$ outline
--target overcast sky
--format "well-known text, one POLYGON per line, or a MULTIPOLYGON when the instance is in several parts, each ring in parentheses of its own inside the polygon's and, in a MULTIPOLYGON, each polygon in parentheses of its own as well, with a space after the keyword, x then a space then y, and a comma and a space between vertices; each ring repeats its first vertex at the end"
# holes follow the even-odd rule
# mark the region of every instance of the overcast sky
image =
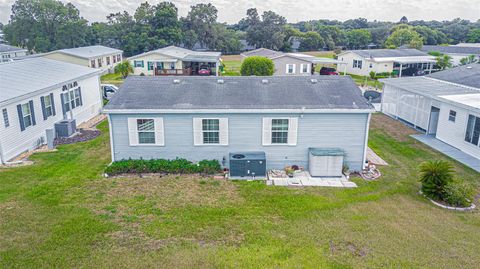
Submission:
MULTIPOLYGON (((248 8, 255 7, 261 12, 268 10, 272 10, 287 18, 288 22, 294 22, 313 19, 333 19, 344 20, 361 17, 371 20, 398 21, 404 14, 410 20, 450 20, 458 17, 475 21, 480 19, 480 0, 330 0, 326 1, 322 0, 247 0, 243 1, 235 0, 214 0, 208 1, 190 0, 173 0, 172 2, 178 7, 180 16, 186 16, 190 5, 209 2, 215 5, 219 11, 219 22, 235 23, 244 16, 248 8)), ((122 0, 70 0, 80 11, 82 16, 90 21, 104 21, 107 14, 126 10, 132 14, 140 3, 146 1, 122 0)), ((8 22, 11 11, 11 6, 15 0, 0 0, 0 21, 4 23, 8 22)), ((155 4, 161 1, 148 1, 155 4)))

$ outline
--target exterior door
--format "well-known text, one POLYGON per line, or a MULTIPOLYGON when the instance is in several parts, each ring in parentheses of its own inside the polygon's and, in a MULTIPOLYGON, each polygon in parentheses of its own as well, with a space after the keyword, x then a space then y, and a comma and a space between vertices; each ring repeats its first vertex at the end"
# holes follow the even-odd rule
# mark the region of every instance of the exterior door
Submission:
POLYGON ((439 108, 435 107, 432 106, 431 108, 429 124, 427 134, 435 135, 437 130, 438 123, 440 110, 439 108))

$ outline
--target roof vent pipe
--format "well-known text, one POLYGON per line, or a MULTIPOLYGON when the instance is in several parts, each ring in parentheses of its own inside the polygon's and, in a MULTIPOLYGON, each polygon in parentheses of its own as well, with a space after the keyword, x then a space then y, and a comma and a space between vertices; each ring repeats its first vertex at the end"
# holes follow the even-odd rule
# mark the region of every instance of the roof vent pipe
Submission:
POLYGON ((180 84, 180 79, 174 79, 173 82, 175 84, 180 84))
POLYGON ((319 81, 316 79, 311 79, 311 83, 314 84, 315 84, 319 81))
POLYGON ((223 84, 226 82, 222 79, 218 79, 217 82, 219 84, 223 84))
POLYGON ((262 79, 262 84, 268 84, 269 80, 268 82, 268 79, 262 79))

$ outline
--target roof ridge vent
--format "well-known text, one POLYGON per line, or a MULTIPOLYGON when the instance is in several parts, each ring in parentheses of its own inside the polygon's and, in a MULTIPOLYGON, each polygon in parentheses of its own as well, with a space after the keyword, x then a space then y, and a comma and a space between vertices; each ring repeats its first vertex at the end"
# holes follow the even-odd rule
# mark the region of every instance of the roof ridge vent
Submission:
POLYGON ((267 79, 262 79, 261 83, 262 81, 262 84, 268 84, 269 82, 269 80, 267 79))
POLYGON ((314 78, 313 78, 310 80, 312 84, 314 84, 318 83, 318 79, 314 78))
POLYGON ((181 80, 180 82, 180 79, 174 79, 173 82, 175 84, 180 84, 181 80))
POLYGON ((224 79, 218 79, 217 82, 219 84, 224 84, 225 83, 224 79))

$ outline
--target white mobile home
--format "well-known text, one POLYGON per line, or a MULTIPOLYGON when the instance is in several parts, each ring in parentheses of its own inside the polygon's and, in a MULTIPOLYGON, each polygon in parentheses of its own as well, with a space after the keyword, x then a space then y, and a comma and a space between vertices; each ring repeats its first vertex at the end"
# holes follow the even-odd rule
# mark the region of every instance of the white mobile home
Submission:
POLYGON ((101 71, 99 70, 68 63, 38 57, 34 58, 0 64, 0 114, 0 163, 5 163, 23 152, 37 148, 46 142, 46 133, 48 129, 54 129, 54 124, 67 119, 73 119, 79 124, 88 120, 99 114, 102 108, 102 101, 99 77, 101 71))
POLYGON ((110 73, 114 72, 115 66, 123 60, 122 55, 123 51, 121 50, 99 45, 93 45, 95 46, 78 47, 76 48, 62 49, 46 53, 41 55, 41 57, 65 62, 85 66, 102 70, 103 72, 110 73))
POLYGON ((381 73, 389 73, 396 72, 400 76, 405 75, 405 70, 411 68, 418 70, 423 70, 429 73, 436 61, 434 57, 415 49, 373 49, 371 50, 353 50, 344 52, 338 55, 338 59, 347 63, 346 72, 354 75, 369 76, 370 72, 381 73))
POLYGON ((476 158, 480 159, 480 64, 473 64, 447 70, 423 77, 387 79, 381 81, 385 83, 382 101, 382 112, 405 122, 435 138, 476 158))
POLYGON ((5 62, 14 60, 19 57, 22 57, 27 55, 27 50, 22 48, 17 47, 5 44, 0 44, 0 62, 5 62))

